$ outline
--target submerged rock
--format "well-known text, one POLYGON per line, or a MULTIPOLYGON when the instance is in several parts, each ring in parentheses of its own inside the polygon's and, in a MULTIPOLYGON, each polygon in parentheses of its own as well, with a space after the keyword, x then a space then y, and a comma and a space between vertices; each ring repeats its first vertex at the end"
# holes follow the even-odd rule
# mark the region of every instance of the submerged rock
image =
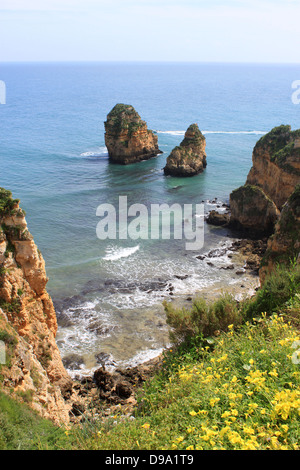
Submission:
POLYGON ((197 124, 191 124, 187 130, 184 138, 180 145, 175 147, 167 159, 166 165, 164 168, 165 175, 180 176, 193 176, 202 172, 207 165, 205 149, 206 145, 206 141, 197 124))
POLYGON ((109 113, 105 122, 105 144, 108 150, 109 157, 112 162, 123 164, 128 164, 138 162, 142 160, 146 160, 156 156, 161 152, 158 147, 158 137, 150 130, 148 130, 146 122, 142 120, 140 116, 136 111, 133 106, 124 104, 117 104, 109 113))

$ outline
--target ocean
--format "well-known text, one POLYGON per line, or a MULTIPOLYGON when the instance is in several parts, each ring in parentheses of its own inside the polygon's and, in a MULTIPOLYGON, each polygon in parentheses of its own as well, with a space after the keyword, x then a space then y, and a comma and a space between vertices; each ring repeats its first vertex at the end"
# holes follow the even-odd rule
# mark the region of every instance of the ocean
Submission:
POLYGON ((148 207, 152 204, 204 204, 205 213, 228 202, 230 192, 244 183, 251 166, 252 150, 258 139, 275 126, 288 123, 295 129, 300 127, 300 107, 292 103, 292 82, 300 78, 300 66, 173 63, 68 63, 23 64, 0 64, 0 79, 6 83, 6 105, 0 105, 1 136, 0 140, 1 186, 11 190, 27 214, 28 227, 44 257, 49 280, 48 289, 54 301, 58 318, 57 342, 66 365, 72 374, 90 373, 104 361, 110 366, 135 364, 156 355, 168 345, 168 332, 162 300, 184 300, 198 293, 220 291, 230 286, 237 291, 242 279, 231 270, 221 269, 230 263, 227 251, 233 236, 229 231, 204 224, 204 246, 201 250, 187 251, 183 240, 144 239, 130 240, 100 240, 96 234, 98 205, 108 203, 117 207, 119 196, 127 196, 128 204, 140 203, 148 207), (104 140, 104 120, 116 103, 131 104, 158 136, 159 147, 163 153, 150 160, 127 166, 118 166, 109 162, 104 140), (187 127, 196 122, 206 138, 207 167, 203 173, 191 178, 165 177, 162 171, 171 149, 180 143, 187 127), (211 250, 218 250, 210 265, 196 257, 211 250))

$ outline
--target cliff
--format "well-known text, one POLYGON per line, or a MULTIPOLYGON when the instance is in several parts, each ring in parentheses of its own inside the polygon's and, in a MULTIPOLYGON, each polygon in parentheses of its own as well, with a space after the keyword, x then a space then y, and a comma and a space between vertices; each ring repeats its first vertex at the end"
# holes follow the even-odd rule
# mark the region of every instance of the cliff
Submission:
POLYGON ((273 271, 276 265, 279 264, 300 261, 300 184, 299 184, 283 207, 278 221, 276 225, 274 234, 269 238, 265 255, 263 259, 259 273, 261 282, 263 283, 266 275, 273 271))
POLYGON ((290 126, 282 125, 274 129, 259 140, 254 148, 252 157, 253 165, 247 177, 247 184, 258 186, 272 199, 279 210, 281 209, 300 181, 300 130, 292 131, 290 126))
POLYGON ((180 145, 175 147, 167 158, 166 166, 164 168, 165 175, 180 176, 193 176, 202 172, 207 165, 205 149, 206 145, 206 141, 197 124, 191 124, 187 130, 184 138, 180 145))
POLYGON ((109 113, 105 122, 105 144, 108 150, 109 157, 112 162, 123 164, 128 164, 138 162, 142 160, 146 160, 156 156, 161 152, 158 147, 158 137, 150 130, 148 130, 146 122, 142 120, 140 116, 131 105, 117 104, 109 113))
POLYGON ((58 423, 69 421, 69 415, 70 405, 66 404, 65 398, 71 394, 72 382, 63 365, 55 339, 57 328, 56 316, 52 301, 46 289, 47 279, 44 260, 28 230, 24 212, 19 206, 19 200, 13 199, 10 192, 0 187, 0 339, 5 345, 6 352, 5 363, 0 366, 0 384, 3 390, 30 401, 31 406, 38 411, 41 415, 58 423))
POLYGON ((231 212, 230 219, 230 227, 246 232, 250 235, 270 235, 279 216, 279 211, 274 203, 258 186, 245 185, 233 191, 230 196, 230 208, 231 212))
POLYGON ((289 197, 295 189, 296 185, 300 183, 300 130, 291 131, 291 127, 282 125, 273 129, 259 140, 254 148, 252 158, 253 164, 247 178, 246 184, 237 190, 233 191, 230 196, 230 208, 231 212, 230 221, 230 225, 258 235, 272 233, 281 210, 289 197))

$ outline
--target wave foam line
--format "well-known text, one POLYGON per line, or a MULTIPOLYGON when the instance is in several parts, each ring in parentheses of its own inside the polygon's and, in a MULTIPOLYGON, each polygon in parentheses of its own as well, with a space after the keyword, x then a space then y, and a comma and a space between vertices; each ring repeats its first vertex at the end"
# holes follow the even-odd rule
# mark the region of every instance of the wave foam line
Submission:
POLYGON ((134 247, 123 248, 111 247, 107 249, 107 253, 103 258, 104 260, 113 261, 126 257, 128 257, 133 254, 140 249, 139 245, 138 245, 134 247))
MULTIPOLYGON (((204 134, 218 134, 237 135, 241 134, 248 135, 264 135, 268 132, 255 130, 253 131, 205 131, 205 130, 201 132, 204 134)), ((184 135, 186 131, 182 131, 178 130, 179 131, 155 131, 160 134, 179 135, 184 135)))

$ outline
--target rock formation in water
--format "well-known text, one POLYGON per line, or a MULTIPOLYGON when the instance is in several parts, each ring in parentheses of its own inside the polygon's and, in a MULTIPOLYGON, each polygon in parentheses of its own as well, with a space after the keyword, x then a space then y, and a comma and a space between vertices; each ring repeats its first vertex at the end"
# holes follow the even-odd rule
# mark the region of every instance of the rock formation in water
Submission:
POLYGON ((250 234, 263 234, 261 233, 269 234, 273 231, 281 210, 289 197, 295 189, 296 185, 300 183, 300 130, 292 131, 290 126, 283 125, 275 128, 259 140, 253 150, 253 165, 248 175, 247 180, 245 185, 232 192, 230 196, 230 208, 231 212, 230 225, 236 228, 241 228, 250 234))
POLYGON ((28 230, 24 212, 19 206, 19 200, 13 199, 9 191, 0 188, 0 335, 1 345, 5 344, 5 364, 1 364, 0 385, 2 390, 12 392, 15 396, 26 397, 26 401, 43 416, 59 423, 68 423, 70 406, 63 399, 71 392, 72 382, 63 365, 59 351, 55 341, 57 326, 56 316, 52 301, 46 289, 47 279, 44 260, 28 230))
POLYGON ((206 145, 206 141, 197 124, 191 124, 187 130, 184 138, 180 145, 175 147, 167 158, 166 166, 164 168, 165 175, 178 176, 193 176, 202 172, 207 165, 205 149, 206 145))
POLYGON ((148 130, 146 122, 142 120, 132 105, 118 104, 109 113, 105 122, 105 143, 108 150, 109 157, 112 162, 123 164, 128 164, 138 162, 142 160, 146 160, 156 156, 161 152, 158 147, 158 137, 150 130, 148 130))
POLYGON ((296 188, 283 207, 278 221, 276 225, 274 234, 269 238, 266 252, 262 261, 262 264, 259 272, 261 281, 263 282, 267 274, 271 272, 278 263, 288 263, 292 261, 296 261, 300 262, 300 183, 296 188))

